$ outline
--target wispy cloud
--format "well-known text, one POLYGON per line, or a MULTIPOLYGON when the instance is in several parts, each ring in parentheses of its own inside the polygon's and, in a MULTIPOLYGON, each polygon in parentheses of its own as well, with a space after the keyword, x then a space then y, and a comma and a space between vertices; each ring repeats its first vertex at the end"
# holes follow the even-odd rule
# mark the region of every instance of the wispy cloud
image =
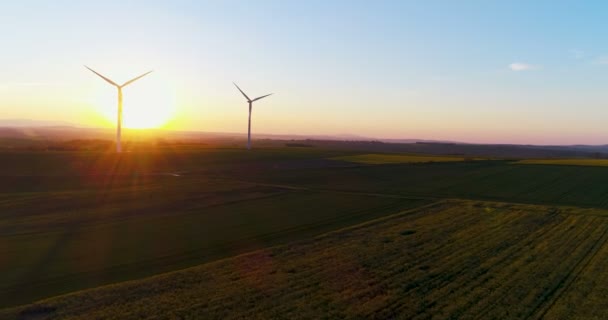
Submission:
POLYGON ((540 69, 540 66, 536 65, 529 64, 525 63, 518 62, 514 62, 509 65, 509 69, 510 69, 513 71, 519 72, 520 71, 528 71, 533 70, 540 69))

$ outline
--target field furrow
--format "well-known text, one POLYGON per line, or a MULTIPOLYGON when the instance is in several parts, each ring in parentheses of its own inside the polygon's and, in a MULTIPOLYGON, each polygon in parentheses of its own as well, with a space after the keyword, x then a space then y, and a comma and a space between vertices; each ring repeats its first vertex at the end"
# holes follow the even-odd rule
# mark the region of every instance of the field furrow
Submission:
MULTIPOLYGON (((604 298, 608 295, 607 278, 603 271, 608 265, 608 212, 596 209, 559 208, 540 206, 454 200, 449 200, 414 209, 307 240, 263 250, 148 279, 95 289, 48 300, 32 305, 0 312, 0 319, 37 310, 49 310, 49 319, 113 318, 131 319, 163 317, 174 318, 258 319, 275 318, 459 319, 504 319, 594 317, 600 319, 604 298)), ((381 206, 385 211, 391 206, 381 206)))

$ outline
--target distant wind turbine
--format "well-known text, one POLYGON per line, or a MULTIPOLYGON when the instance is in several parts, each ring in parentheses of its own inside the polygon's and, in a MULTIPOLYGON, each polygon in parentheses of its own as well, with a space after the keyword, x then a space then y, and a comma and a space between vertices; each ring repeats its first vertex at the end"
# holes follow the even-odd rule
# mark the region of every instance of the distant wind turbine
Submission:
POLYGON ((262 99, 271 95, 273 93, 262 96, 256 98, 252 100, 239 88, 237 84, 233 82, 233 83, 236 87, 242 94, 247 100, 249 107, 248 129, 248 136, 247 149, 250 150, 251 148, 251 124, 252 104, 256 101, 262 99))
POLYGON ((154 71, 150 71, 132 79, 128 81, 121 85, 119 85, 113 81, 85 65, 85 67, 95 74, 103 79, 110 84, 114 86, 118 89, 118 113, 117 122, 116 145, 116 152, 121 154, 122 150, 121 144, 122 124, 123 96, 122 89, 127 86, 149 74, 154 71))

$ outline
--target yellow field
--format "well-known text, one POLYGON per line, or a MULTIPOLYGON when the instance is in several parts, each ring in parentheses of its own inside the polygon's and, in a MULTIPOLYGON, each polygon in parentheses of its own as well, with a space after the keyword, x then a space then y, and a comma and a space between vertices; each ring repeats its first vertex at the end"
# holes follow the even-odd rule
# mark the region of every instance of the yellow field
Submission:
POLYGON ((136 319, 160 317, 170 319, 316 319, 321 318, 390 319, 605 319, 605 297, 608 293, 606 269, 608 265, 608 210, 584 209, 452 200, 439 202, 293 244, 271 248, 151 278, 79 292, 0 312, 0 319, 136 319))
POLYGON ((608 159, 530 159, 526 160, 521 160, 516 162, 516 164, 522 164, 543 165, 560 165, 583 166, 608 166, 608 159))
POLYGON ((412 155, 390 154, 364 154, 362 155, 344 156, 331 158, 331 159, 364 164, 388 164, 411 163, 445 162, 455 162, 469 160, 469 158, 460 157, 440 156, 412 155))

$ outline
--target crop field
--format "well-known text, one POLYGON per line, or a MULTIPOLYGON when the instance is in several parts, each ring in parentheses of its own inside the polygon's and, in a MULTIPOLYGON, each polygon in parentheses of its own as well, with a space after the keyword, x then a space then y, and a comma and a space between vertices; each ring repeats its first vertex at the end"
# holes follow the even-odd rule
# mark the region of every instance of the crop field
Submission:
MULTIPOLYGON (((599 166, 522 165, 503 160, 369 164, 337 160, 367 153, 309 148, 266 148, 249 152, 233 149, 191 149, 186 147, 150 152, 135 152, 118 155, 99 152, 0 152, 0 275, 0 309, 83 289, 156 275, 294 241, 306 241, 319 234, 437 202, 458 199, 544 205, 552 207, 567 206, 589 208, 583 216, 603 215, 602 209, 608 208, 608 168, 599 166)), ((600 286, 592 277, 581 276, 575 280, 590 286, 600 286)), ((595 260, 590 266, 599 270, 604 264, 595 260)), ((559 207, 561 218, 566 209, 559 207)), ((564 299, 577 300, 564 294, 564 299)))
POLYGON ((356 163, 367 164, 388 164, 411 163, 445 162, 466 161, 472 160, 472 159, 461 157, 439 156, 409 155, 393 154, 361 154, 357 155, 354 155, 335 157, 331 159, 356 163))
POLYGON ((456 318, 514 319, 531 318, 563 319, 568 318, 602 318, 605 314, 606 277, 604 271, 608 263, 608 210, 582 209, 456 200, 445 200, 295 243, 266 249, 151 278, 76 293, 1 312, 0 318, 42 316, 51 319, 139 319, 163 314, 168 318, 265 319, 276 317, 295 319, 326 318, 401 318, 405 319, 456 318))
POLYGON ((604 167, 579 166, 531 165, 516 165, 509 161, 489 161, 403 164, 344 167, 328 169, 321 168, 284 172, 269 172, 263 175, 242 175, 242 178, 276 184, 305 186, 312 189, 337 190, 352 192, 392 194, 441 198, 458 198, 555 205, 608 208, 608 169, 604 167))
POLYGON ((608 166, 608 159, 525 159, 527 160, 522 160, 515 162, 518 164, 543 165, 558 165, 581 166, 608 166))
POLYGON ((372 197, 290 190, 196 177, 153 176, 140 179, 100 183, 81 190, 7 193, 0 194, 0 275, 0 307, 30 302, 41 298, 108 283, 138 278, 169 271, 291 240, 298 239, 388 214, 401 209, 426 203, 426 200, 372 197))

